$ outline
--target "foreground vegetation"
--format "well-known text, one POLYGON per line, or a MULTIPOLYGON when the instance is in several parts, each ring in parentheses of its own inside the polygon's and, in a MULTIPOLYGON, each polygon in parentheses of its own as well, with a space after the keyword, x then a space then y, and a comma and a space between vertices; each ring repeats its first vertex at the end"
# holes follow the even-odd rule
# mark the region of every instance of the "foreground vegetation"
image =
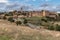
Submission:
MULTIPOLYGON (((12 23, 15 23, 17 28, 18 27, 19 28, 21 25, 27 26, 27 23, 31 23, 32 25, 36 25, 36 28, 38 26, 38 27, 43 26, 41 28, 45 29, 52 30, 52 31, 60 31, 60 25, 59 24, 55 24, 55 22, 60 22, 60 21, 53 18, 50 18, 50 17, 36 17, 36 16, 35 17, 26 17, 26 18, 24 17, 24 18, 18 18, 16 20, 12 17, 13 16, 13 14, 8 15, 8 14, 5 14, 5 16, 3 16, 3 18, 0 18, 1 19, 9 21, 12 24, 12 23), (8 17, 8 18, 7 17, 8 17), (19 27, 18 26, 19 26, 19 27)), ((59 37, 54 37, 52 35, 49 34, 49 35, 46 33, 42 35, 40 32, 42 32, 40 30, 36 32, 36 29, 34 33, 34 29, 32 29, 30 34, 28 33, 29 31, 28 31, 29 29, 27 28, 27 30, 26 31, 28 31, 28 32, 23 33, 24 32, 24 29, 21 30, 20 29, 18 30, 16 29, 16 30, 12 30, 10 33, 9 30, 8 31, 5 31, 6 29, 1 30, 1 33, 0 33, 0 40, 60 40, 60 36, 59 37), (25 33, 27 33, 26 35, 25 33), (33 31, 33 32, 32 32, 33 31)), ((13 27, 15 29, 15 27, 13 27)), ((44 33, 44 31, 43 32, 44 33)), ((28 27, 29 27, 29 26, 28 27)))
POLYGON ((44 30, 44 34, 43 31, 41 30, 38 31, 38 30, 34 30, 34 29, 29 28, 27 29, 27 27, 25 27, 25 28, 23 27, 23 28, 20 28, 20 26, 17 27, 19 30, 18 30, 17 29, 15 30, 15 26, 14 29, 11 29, 9 30, 8 28, 5 28, 0 30, 1 32, 0 32, 0 40, 53 40, 54 39, 54 40, 60 40, 60 37, 58 36, 58 37, 56 37, 54 36, 54 37, 51 34, 48 33, 48 31, 47 31, 47 34, 45 33, 46 31, 44 30), (10 30, 12 30, 10 31, 10 30), (24 29, 23 28, 24 28, 24 29), (24 31, 25 30, 25 31, 24 31), (42 34, 43 33, 43 34, 42 34))
POLYGON ((6 20, 12 23, 16 23, 16 24, 18 26, 18 25, 25 25, 26 27, 27 23, 31 23, 32 25, 35 25, 40 27, 40 26, 43 26, 42 28, 44 28, 44 29, 55 30, 55 31, 60 31, 60 25, 59 24, 55 24, 55 22, 60 22, 60 19, 56 19, 52 17, 37 17, 37 16, 34 16, 34 17, 23 17, 23 18, 16 18, 15 20, 12 16, 14 15, 11 14, 11 15, 5 14, 2 19, 6 20), (9 18, 8 16, 10 16, 9 18), (7 18, 8 17, 8 18, 7 18))

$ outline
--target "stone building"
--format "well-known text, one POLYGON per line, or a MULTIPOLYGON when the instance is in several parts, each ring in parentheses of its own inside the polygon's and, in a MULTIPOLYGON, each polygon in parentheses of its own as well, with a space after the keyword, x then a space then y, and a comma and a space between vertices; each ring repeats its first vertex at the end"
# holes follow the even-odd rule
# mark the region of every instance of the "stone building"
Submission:
POLYGON ((54 17, 55 18, 59 15, 55 12, 51 12, 46 10, 43 10, 39 11, 24 11, 20 12, 22 11, 17 11, 15 14, 15 15, 20 14, 19 17, 23 15, 23 17, 34 17, 32 16, 44 17, 48 16, 49 17, 54 17))
POLYGON ((29 17, 37 16, 40 17, 44 17, 48 16, 49 17, 54 17, 55 18, 59 15, 55 12, 52 12, 44 10, 40 11, 33 11, 29 12, 29 17))

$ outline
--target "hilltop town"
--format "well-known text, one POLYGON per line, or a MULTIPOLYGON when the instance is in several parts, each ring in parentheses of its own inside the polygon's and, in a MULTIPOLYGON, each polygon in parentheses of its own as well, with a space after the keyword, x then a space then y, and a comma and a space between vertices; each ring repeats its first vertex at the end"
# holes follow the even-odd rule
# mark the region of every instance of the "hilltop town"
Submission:
POLYGON ((13 10, 15 11, 6 12, 2 12, 1 11, 0 16, 8 15, 7 16, 17 17, 15 16, 22 17, 35 17, 33 16, 42 17, 51 17, 55 18, 59 17, 59 13, 52 11, 45 10, 37 11, 21 11, 13 10))
POLYGON ((60 40, 60 0, 0 0, 0 40, 60 40))
POLYGON ((60 13, 59 13, 52 11, 45 10, 37 11, 21 11, 13 10, 15 11, 5 12, 0 12, 0 40, 41 40, 39 39, 44 40, 54 40, 52 39, 56 40, 60 40, 60 31, 59 33, 60 29, 60 13))

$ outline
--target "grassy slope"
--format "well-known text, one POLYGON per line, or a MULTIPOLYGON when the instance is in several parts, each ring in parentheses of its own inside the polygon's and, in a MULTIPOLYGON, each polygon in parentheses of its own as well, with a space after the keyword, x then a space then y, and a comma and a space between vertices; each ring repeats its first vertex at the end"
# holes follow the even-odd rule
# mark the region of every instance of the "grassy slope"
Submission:
POLYGON ((2 20, 0 20, 0 40, 60 40, 60 32, 52 31, 50 31, 45 29, 35 30, 37 29, 32 29, 26 26, 17 26, 13 23, 10 23, 6 21, 2 20))

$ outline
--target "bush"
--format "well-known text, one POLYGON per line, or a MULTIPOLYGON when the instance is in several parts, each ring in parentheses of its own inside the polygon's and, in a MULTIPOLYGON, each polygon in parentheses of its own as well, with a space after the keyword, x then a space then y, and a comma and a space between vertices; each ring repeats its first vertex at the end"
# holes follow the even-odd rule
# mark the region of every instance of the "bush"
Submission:
POLYGON ((47 20, 45 19, 41 19, 41 21, 47 22, 47 20))
POLYGON ((21 25, 23 23, 20 21, 16 21, 17 26, 18 25, 21 25))
POLYGON ((53 30, 60 31, 60 25, 56 24, 55 26, 53 25, 49 25, 48 28, 49 30, 53 30))
POLYGON ((47 20, 50 21, 55 21, 57 20, 53 17, 50 17, 46 16, 47 20))
POLYGON ((60 25, 57 24, 56 27, 56 31, 60 31, 60 25))
POLYGON ((14 22, 13 17, 9 17, 8 20, 8 21, 13 22, 14 22))
POLYGON ((27 24, 27 19, 24 18, 24 22, 22 23, 27 24))
POLYGON ((54 26, 52 25, 50 26, 48 26, 49 31, 50 30, 54 30, 54 26))
POLYGON ((5 21, 7 19, 5 15, 3 18, 5 21))

